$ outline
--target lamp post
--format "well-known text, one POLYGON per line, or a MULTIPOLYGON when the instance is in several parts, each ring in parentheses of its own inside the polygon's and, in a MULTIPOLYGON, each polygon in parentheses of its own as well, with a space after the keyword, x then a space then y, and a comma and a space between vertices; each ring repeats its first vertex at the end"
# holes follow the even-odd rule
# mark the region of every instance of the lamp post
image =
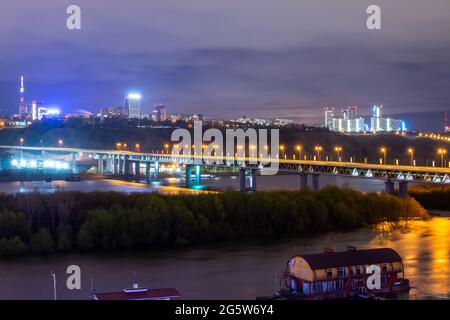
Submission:
POLYGON ((140 145, 138 142, 135 146, 137 152, 140 153, 140 145))
POLYGON ((414 150, 413 148, 409 148, 408 151, 408 152, 410 155, 410 165, 413 166, 414 164, 414 150))
POLYGON ((52 271, 50 271, 50 274, 52 278, 53 282, 53 300, 57 300, 56 285, 56 276, 54 272, 52 271))
POLYGON ((383 164, 386 165, 387 149, 384 147, 383 146, 380 150, 383 155, 383 164))
POLYGON ((447 152, 447 150, 445 149, 438 149, 438 153, 441 157, 441 167, 445 167, 444 164, 444 156, 447 152))
POLYGON ((298 151, 299 160, 301 160, 302 152, 302 147, 301 145, 297 145, 296 147, 297 153, 298 151))
POLYGON ((61 138, 58 142, 59 146, 59 148, 61 148, 63 144, 63 140, 61 138))
POLYGON ((285 147, 286 146, 282 145, 281 144, 280 149, 282 157, 284 157, 284 153, 285 147))
POLYGON ((117 150, 120 150, 121 149, 122 143, 118 142, 117 144, 116 142, 116 146, 117 150))
POLYGON ((336 150, 338 160, 339 162, 341 161, 341 157, 340 154, 343 149, 342 147, 338 146, 336 147, 335 148, 335 152, 336 150))
POLYGON ((315 150, 317 153, 317 160, 320 161, 320 152, 324 149, 320 146, 316 146, 315 149, 315 150))

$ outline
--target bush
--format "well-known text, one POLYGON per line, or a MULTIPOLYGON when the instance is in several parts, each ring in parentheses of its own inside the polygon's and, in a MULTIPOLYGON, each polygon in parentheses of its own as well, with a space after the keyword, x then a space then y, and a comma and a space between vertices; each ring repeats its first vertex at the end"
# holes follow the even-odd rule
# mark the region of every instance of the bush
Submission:
POLYGON ((55 245, 54 241, 48 230, 41 228, 37 233, 32 236, 31 241, 31 248, 34 253, 39 254, 46 254, 51 253, 54 251, 55 245))
POLYGON ((18 256, 24 254, 27 250, 25 245, 20 237, 16 236, 14 237, 9 239, 5 238, 0 239, 0 256, 18 256))

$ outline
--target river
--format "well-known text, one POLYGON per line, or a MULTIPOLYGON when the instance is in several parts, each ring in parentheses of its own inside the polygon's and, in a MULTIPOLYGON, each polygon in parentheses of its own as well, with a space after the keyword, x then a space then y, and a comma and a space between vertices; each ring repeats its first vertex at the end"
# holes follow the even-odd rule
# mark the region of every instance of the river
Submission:
POLYGON ((442 299, 450 297, 450 276, 448 269, 450 262, 450 218, 439 217, 428 221, 416 221, 408 223, 408 228, 390 230, 385 225, 375 229, 361 229, 348 232, 336 232, 292 239, 253 241, 153 251, 137 253, 79 255, 75 254, 44 257, 26 257, 17 259, 0 261, 0 299, 51 299, 53 295, 50 271, 55 271, 57 282, 57 294, 59 299, 86 299, 90 296, 91 278, 97 291, 114 291, 129 287, 134 282, 152 288, 175 287, 181 292, 184 299, 253 299, 257 296, 271 294, 275 288, 275 273, 281 271, 290 257, 296 254, 320 252, 326 247, 333 247, 342 251, 349 244, 360 248, 393 247, 403 258, 407 277, 411 282, 412 290, 403 299, 442 299), (82 290, 69 291, 65 286, 67 265, 79 265, 82 273, 82 290))
MULTIPOLYGON (((176 177, 161 179, 160 183, 148 185, 144 183, 128 182, 117 180, 89 180, 69 182, 62 180, 57 180, 50 182, 38 181, 18 182, 6 182, 0 183, 0 193, 9 193, 39 191, 40 192, 52 192, 60 190, 71 191, 81 191, 85 192, 96 191, 113 191, 126 193, 139 192, 152 192, 169 193, 186 192, 186 190, 180 188, 185 184, 184 179, 176 177)), ((384 183, 382 180, 332 176, 325 175, 320 177, 320 188, 327 185, 350 186, 355 189, 363 192, 384 191, 384 183)), ((298 175, 279 175, 275 176, 257 176, 257 190, 262 191, 276 190, 277 189, 294 190, 300 188, 300 179, 298 175)), ((202 179, 202 184, 217 190, 224 191, 230 189, 239 190, 239 178, 235 176, 225 176, 221 177, 202 179)))
MULTIPOLYGON (((332 247, 342 251, 348 244, 360 248, 391 247, 398 251, 403 258, 407 277, 411 280, 412 290, 407 298, 413 299, 434 298, 450 298, 450 276, 448 269, 450 262, 450 218, 441 217, 426 221, 409 222, 408 228, 390 230, 385 226, 374 229, 361 229, 349 232, 340 232, 280 240, 263 240, 182 248, 134 253, 82 255, 75 254, 0 260, 0 299, 51 299, 53 294, 50 270, 56 273, 58 299, 85 299, 89 298, 92 278, 95 290, 102 291, 120 290, 130 286, 134 282, 150 287, 176 287, 186 299, 253 299, 257 296, 271 294, 275 289, 275 272, 283 269, 287 260, 293 255, 320 252, 326 247, 332 247), (65 286, 66 267, 73 264, 80 265, 82 272, 82 290, 68 291, 65 286)), ((184 181, 176 178, 162 179, 163 186, 112 180, 100 180, 73 182, 59 181, 47 182, 14 182, 0 183, 0 192, 10 193, 35 191, 52 192, 59 190, 137 192, 152 192, 171 193, 186 192, 180 187, 184 181)), ((384 189, 383 181, 325 176, 321 178, 321 186, 332 184, 343 186, 349 185, 361 191, 380 191, 384 189)), ((277 176, 273 177, 258 177, 258 190, 298 189, 299 176, 277 176)), ((238 188, 239 180, 231 177, 222 177, 218 179, 204 179, 204 184, 221 190, 238 188)))

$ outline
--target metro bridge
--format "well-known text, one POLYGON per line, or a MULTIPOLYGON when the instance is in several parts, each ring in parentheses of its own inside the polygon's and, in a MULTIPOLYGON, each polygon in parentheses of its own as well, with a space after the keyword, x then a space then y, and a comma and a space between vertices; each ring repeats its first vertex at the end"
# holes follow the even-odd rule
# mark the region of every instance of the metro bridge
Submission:
POLYGON ((0 146, 4 150, 11 153, 22 153, 39 154, 43 159, 47 159, 51 154, 71 155, 71 168, 75 173, 77 157, 87 154, 98 161, 98 173, 102 175, 108 174, 130 178, 141 175, 141 165, 145 165, 145 178, 148 184, 159 179, 160 164, 176 164, 185 166, 186 188, 198 188, 201 184, 201 166, 239 168, 240 184, 240 191, 256 191, 257 172, 270 166, 269 161, 278 161, 279 172, 295 173, 299 175, 299 188, 306 188, 308 184, 308 176, 312 176, 312 190, 319 191, 319 176, 324 175, 332 175, 370 179, 385 180, 385 191, 390 194, 394 194, 394 184, 398 182, 400 196, 406 196, 408 189, 408 183, 450 184, 450 168, 442 167, 412 166, 333 161, 304 160, 263 158, 214 156, 132 152, 123 150, 108 150, 56 147, 0 146), (220 160, 222 163, 211 163, 220 160), (191 178, 194 172, 194 179, 191 178))

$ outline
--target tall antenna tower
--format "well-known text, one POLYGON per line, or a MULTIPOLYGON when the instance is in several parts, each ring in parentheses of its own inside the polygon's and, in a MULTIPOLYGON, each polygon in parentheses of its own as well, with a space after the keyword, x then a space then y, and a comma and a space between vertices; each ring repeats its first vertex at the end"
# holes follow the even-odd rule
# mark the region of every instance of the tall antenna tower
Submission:
POLYGON ((20 95, 19 112, 20 116, 25 116, 27 112, 27 108, 26 106, 24 94, 25 90, 24 85, 24 78, 25 77, 21 76, 20 87, 20 95))

